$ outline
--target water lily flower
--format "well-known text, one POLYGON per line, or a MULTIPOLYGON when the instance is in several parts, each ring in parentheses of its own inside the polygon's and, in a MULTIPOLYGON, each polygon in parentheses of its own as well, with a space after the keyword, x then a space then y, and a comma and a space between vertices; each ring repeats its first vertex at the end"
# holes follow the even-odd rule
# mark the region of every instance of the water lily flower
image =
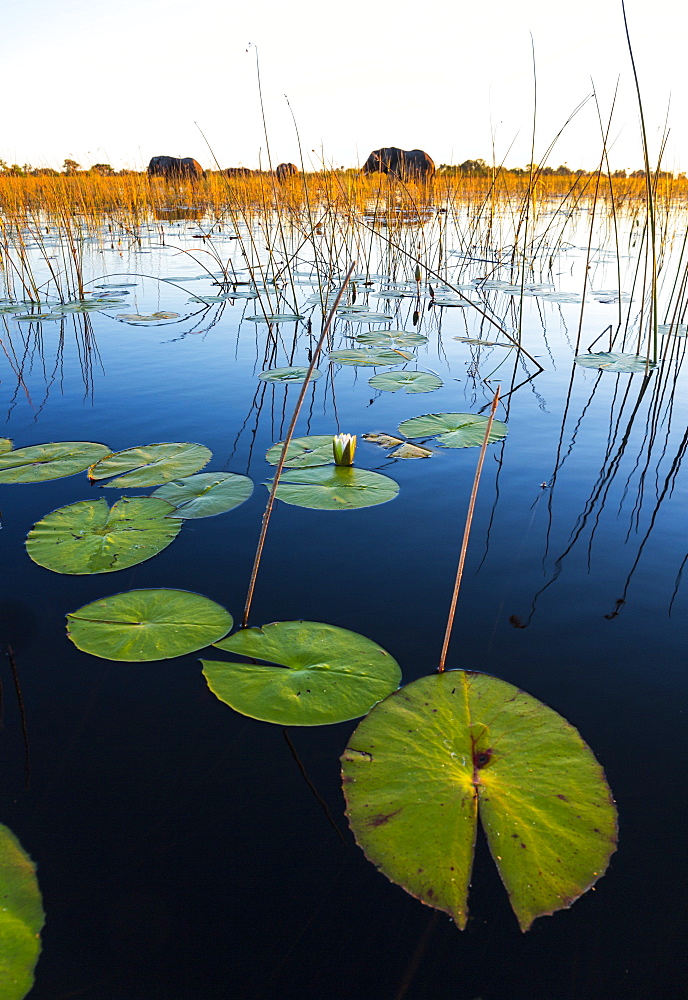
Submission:
POLYGON ((337 466, 352 466, 356 447, 356 435, 343 434, 338 434, 333 437, 333 449, 334 461, 337 466))

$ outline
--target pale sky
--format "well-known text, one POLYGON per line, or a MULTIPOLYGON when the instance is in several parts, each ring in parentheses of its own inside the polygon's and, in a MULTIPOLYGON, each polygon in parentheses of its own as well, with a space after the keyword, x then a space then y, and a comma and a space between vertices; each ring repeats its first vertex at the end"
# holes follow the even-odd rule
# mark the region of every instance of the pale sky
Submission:
MULTIPOLYGON (((269 166, 257 87, 256 49, 258 53, 272 164, 300 161, 295 128, 285 94, 299 129, 306 168, 360 165, 374 147, 424 148, 439 165, 477 158, 523 167, 530 159, 533 100, 532 35, 537 75, 536 163, 577 105, 596 89, 603 117, 607 120, 617 79, 620 90, 610 134, 612 168, 643 167, 636 97, 619 0, 535 0, 450 3, 445 0, 351 0, 339 5, 327 0, 33 0, 19 3, 4 4, 0 45, 4 95, 0 132, 0 157, 8 162, 60 168, 66 156, 87 167, 97 162, 142 170, 154 154, 193 156, 207 168, 215 165, 201 128, 221 166, 269 166)), ((627 0, 627 13, 644 105, 651 159, 656 160, 667 115, 670 132, 663 167, 688 171, 688 80, 684 5, 672 0, 627 0)), ((595 102, 590 101, 563 133, 547 163, 596 168, 602 148, 595 102)))

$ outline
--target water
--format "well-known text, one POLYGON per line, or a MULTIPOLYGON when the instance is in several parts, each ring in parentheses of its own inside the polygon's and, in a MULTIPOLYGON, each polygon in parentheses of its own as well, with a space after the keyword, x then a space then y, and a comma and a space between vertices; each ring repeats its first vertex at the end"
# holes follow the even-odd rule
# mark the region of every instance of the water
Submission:
MULTIPOLYGON (((133 588, 172 587, 204 593, 240 618, 271 472, 263 454, 285 432, 300 386, 261 384, 266 328, 241 318, 261 312, 253 300, 198 308, 189 295, 218 294, 210 279, 162 284, 156 277, 194 278, 202 269, 170 246, 194 246, 190 223, 154 228, 138 247, 109 249, 102 240, 85 249, 87 277, 136 282, 126 306, 36 326, 2 317, 0 413, 15 447, 54 440, 92 440, 117 449, 160 441, 199 441, 214 452, 209 469, 249 474, 256 484, 252 499, 228 514, 186 523, 175 542, 151 561, 117 574, 81 578, 53 574, 30 562, 22 546, 28 530, 47 511, 94 495, 85 476, 1 489, 3 574, 0 595, 0 639, 13 647, 27 720, 31 774, 27 791, 20 715, 7 660, 0 667, 4 697, 1 818, 36 861, 47 916, 34 1000, 189 1000, 314 998, 448 1000, 587 1000, 681 998, 685 995, 685 874, 686 516, 684 351, 648 376, 586 370, 572 364, 580 305, 524 299, 524 346, 546 369, 528 381, 535 369, 502 348, 479 348, 453 338, 480 335, 481 318, 470 309, 424 310, 419 327, 412 326, 413 299, 391 299, 395 329, 420 329, 429 343, 416 349, 419 368, 440 374, 444 387, 428 395, 375 392, 367 381, 379 369, 341 368, 309 389, 296 434, 357 433, 357 465, 393 477, 402 487, 396 501, 341 514, 276 505, 258 581, 250 624, 301 618, 332 623, 372 638, 398 658, 405 683, 436 669, 478 449, 437 449, 429 460, 397 461, 359 437, 370 430, 395 434, 400 421, 426 412, 485 412, 499 381, 509 436, 488 450, 448 665, 483 670, 518 685, 564 715, 581 733, 604 767, 619 808, 620 843, 606 876, 568 911, 540 919, 522 936, 485 845, 479 841, 465 933, 379 875, 354 844, 343 815, 338 759, 355 724, 289 731, 304 768, 335 819, 343 844, 295 764, 280 728, 238 716, 208 692, 196 654, 156 663, 115 663, 81 654, 65 637, 64 614, 100 597, 133 588), (116 320, 115 315, 158 310, 194 314, 150 327, 116 320)), ((617 315, 618 305, 590 300, 584 314, 583 351, 617 315)), ((294 325, 283 325, 273 366, 308 363, 303 329, 294 348, 294 325)), ((582 253, 567 249, 554 266, 560 291, 581 291, 582 253)), ((488 292, 482 306, 511 328, 519 300, 488 292)), ((615 271, 601 253, 590 278, 594 289, 613 289, 615 271)), ((357 327, 337 323, 333 348, 351 347, 357 327)), ((625 290, 636 261, 623 258, 625 290)), ((217 238, 223 253, 236 253, 236 244, 217 238)), ((486 272, 473 264, 460 280, 486 272)), ((482 322, 482 337, 501 339, 482 322)))

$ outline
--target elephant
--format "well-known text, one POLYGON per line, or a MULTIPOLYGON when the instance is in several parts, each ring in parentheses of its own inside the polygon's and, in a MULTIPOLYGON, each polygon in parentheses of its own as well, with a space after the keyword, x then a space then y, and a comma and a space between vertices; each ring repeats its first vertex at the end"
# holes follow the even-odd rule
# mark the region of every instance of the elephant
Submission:
POLYGON ((205 173, 199 162, 190 157, 180 158, 168 156, 155 156, 150 161, 147 171, 149 177, 157 176, 172 179, 188 178, 194 180, 204 177, 205 173))
POLYGON ((385 147, 372 152, 361 169, 364 174, 372 173, 377 171, 391 175, 403 180, 429 180, 434 176, 435 170, 434 162, 426 152, 420 149, 408 150, 403 150, 396 147, 385 147))
POLYGON ((275 168, 275 173, 279 181, 283 181, 289 177, 296 176, 299 172, 298 167, 292 163, 281 163, 275 168))
POLYGON ((242 177, 251 176, 255 173, 252 169, 244 167, 231 167, 223 169, 222 173, 228 177, 242 177))

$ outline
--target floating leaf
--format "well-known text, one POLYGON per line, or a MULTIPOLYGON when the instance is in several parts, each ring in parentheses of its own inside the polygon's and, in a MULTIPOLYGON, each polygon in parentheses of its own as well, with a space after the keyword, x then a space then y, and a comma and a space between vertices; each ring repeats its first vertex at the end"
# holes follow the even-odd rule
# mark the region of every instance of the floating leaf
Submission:
POLYGON ((428 904, 450 913, 463 930, 467 919, 467 902, 478 815, 522 930, 526 931, 536 917, 567 907, 603 875, 616 844, 616 812, 603 771, 576 730, 553 710, 510 684, 485 674, 456 670, 421 678, 389 696, 357 726, 342 757, 347 814, 357 841, 371 861, 391 879, 428 904))
POLYGON ((510 348, 514 345, 507 343, 502 343, 483 340, 478 338, 474 338, 462 336, 456 336, 451 339, 457 341, 477 346, 492 347, 499 347, 510 348))
POLYGON ((148 497, 135 497, 121 499, 110 509, 105 499, 92 499, 75 503, 58 509, 37 522, 28 534, 26 546, 30 559, 53 572, 78 575, 112 572, 121 570, 149 559, 168 546, 176 538, 182 523, 173 506, 164 500, 148 497))
POLYGON ((137 283, 136 282, 126 283, 116 283, 102 284, 94 286, 97 289, 120 289, 125 288, 136 287, 137 283))
POLYGON ((678 337, 685 337, 688 333, 688 324, 682 323, 674 323, 672 324, 662 324, 658 325, 657 330, 660 335, 672 335, 678 337))
POLYGON ((399 346, 416 346, 427 343, 428 339, 426 336, 414 332, 396 331, 390 331, 393 333, 395 344, 399 346))
POLYGON ((390 457, 394 458, 409 459, 426 458, 431 457, 432 451, 409 442, 405 442, 395 450, 390 453, 390 457))
POLYGON ((198 302, 210 305, 223 302, 232 297, 230 293, 224 293, 220 295, 211 295, 193 296, 187 301, 192 302, 198 302))
POLYGON ((221 649, 279 666, 203 660, 203 671, 209 687, 219 699, 244 715, 281 725, 314 725, 333 724, 359 717, 398 686, 401 676, 399 665, 383 648, 359 634, 327 624, 305 621, 276 622, 259 628, 244 629, 214 645, 221 649))
POLYGON ((574 358, 575 362, 584 367, 595 368, 603 370, 626 373, 644 372, 656 368, 656 363, 648 359, 638 355, 613 352, 602 352, 579 355, 574 358))
MULTIPOLYGON (((299 468, 319 466, 333 463, 333 435, 312 435, 307 437, 292 438, 288 447, 285 464, 285 468, 299 468)), ((280 442, 270 447, 266 454, 266 460, 273 465, 278 465, 284 443, 280 442)))
POLYGON ((408 393, 420 393, 434 391, 443 385, 442 379, 433 374, 425 372, 410 372, 402 371, 382 373, 371 378, 368 383, 374 388, 380 390, 394 392, 402 389, 408 393))
POLYGON ((0 454, 7 452, 12 450, 12 440, 7 438, 0 438, 0 454))
POLYGON ((391 347, 394 342, 394 338, 391 331, 376 330, 361 333, 355 336, 355 340, 359 343, 371 346, 391 347))
POLYGON ((110 449, 105 445, 89 442, 68 442, 54 442, 22 448, 15 451, 5 450, 0 454, 0 483, 23 483, 36 482, 66 477, 83 471, 99 459, 110 454, 110 449))
MULTIPOLYGON (((264 381, 291 383, 302 383, 306 378, 308 371, 308 367, 286 367, 266 370, 259 374, 258 378, 264 381)), ((322 373, 315 368, 311 374, 311 381, 319 379, 322 373)))
POLYGON ((170 658, 193 652, 217 641, 227 634, 233 623, 232 617, 223 607, 203 596, 185 591, 164 589, 126 591, 84 606, 75 612, 67 615, 67 630, 69 638, 82 651, 107 659, 127 661, 148 661, 170 658))
POLYGON ((40 321, 61 320, 65 317, 60 313, 37 313, 33 314, 21 314, 15 315, 14 319, 21 322, 30 321, 40 321))
POLYGON ((382 433, 371 433, 362 434, 364 440, 380 445, 381 447, 388 448, 403 444, 403 439, 397 438, 393 436, 382 433))
POLYGON ((385 503, 395 498, 399 490, 398 484, 384 475, 352 467, 318 466, 283 473, 276 491, 277 498, 288 504, 308 508, 332 510, 353 509, 385 503))
POLYGON ((159 443, 146 446, 134 447, 110 454, 89 468, 89 476, 91 480, 97 481, 114 476, 118 477, 103 485, 107 487, 146 487, 162 484, 178 478, 193 474, 206 465, 212 456, 211 451, 203 445, 192 443, 159 443))
POLYGON ((175 319, 180 317, 180 313, 166 311, 162 311, 151 314, 117 314, 116 319, 120 321, 134 323, 154 323, 166 320, 175 319))
POLYGON ((44 913, 34 865, 17 839, 7 827, 0 825, 0 895, 2 902, 0 909, 0 1000, 22 1000, 32 988, 34 981, 34 971, 40 952, 39 935, 44 923, 44 913))
POLYGON ((272 314, 264 316, 249 316, 245 317, 248 321, 256 323, 271 323, 294 322, 298 321, 304 318, 303 315, 291 313, 283 313, 281 314, 272 314))
POLYGON ((253 484, 250 478, 242 475, 218 472, 220 473, 203 473, 173 481, 161 487, 154 492, 153 496, 164 499, 174 507, 177 516, 186 519, 212 516, 226 512, 238 506, 249 498, 253 491, 253 484))
POLYGON ((444 296, 435 296, 432 300, 433 306, 440 307, 453 307, 466 308, 470 305, 467 301, 456 298, 444 296))
POLYGON ((415 358, 412 353, 398 350, 379 348, 355 348, 349 349, 332 351, 328 356, 329 360, 343 365, 378 366, 400 364, 415 358))
MULTIPOLYGON (((399 432, 409 437, 421 437, 438 436, 438 443, 441 447, 456 448, 478 446, 482 445, 488 420, 487 416, 465 413, 438 413, 424 415, 404 421, 399 425, 399 432)), ((504 439, 507 433, 507 427, 502 421, 494 420, 490 431, 489 444, 504 439)))

